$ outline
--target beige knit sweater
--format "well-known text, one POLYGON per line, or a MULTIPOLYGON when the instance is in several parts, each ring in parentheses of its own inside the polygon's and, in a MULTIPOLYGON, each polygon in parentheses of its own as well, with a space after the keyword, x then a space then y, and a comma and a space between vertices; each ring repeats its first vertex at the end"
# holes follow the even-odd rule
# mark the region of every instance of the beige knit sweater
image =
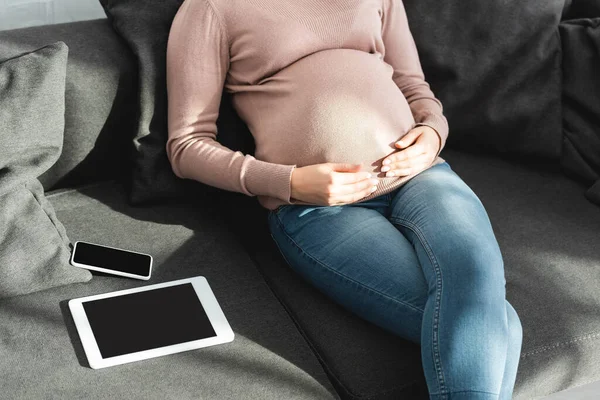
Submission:
MULTIPOLYGON (((416 125, 428 125, 436 130, 444 147, 448 134, 448 125, 440 102, 434 95, 425 79, 402 1, 398 0, 185 0, 174 19, 169 36, 167 55, 168 121, 169 135, 166 151, 176 176, 196 180, 222 189, 256 196, 261 205, 272 210, 283 204, 309 204, 290 197, 293 168, 328 162, 363 163, 363 169, 380 178, 379 189, 359 202, 390 192, 416 175, 386 177, 380 170, 383 159, 398 149, 393 144, 416 125), (217 142, 216 123, 223 89, 231 93, 234 107, 254 137, 256 148, 254 156, 229 149, 217 142)), ((438 155, 430 167, 445 161, 438 155)))

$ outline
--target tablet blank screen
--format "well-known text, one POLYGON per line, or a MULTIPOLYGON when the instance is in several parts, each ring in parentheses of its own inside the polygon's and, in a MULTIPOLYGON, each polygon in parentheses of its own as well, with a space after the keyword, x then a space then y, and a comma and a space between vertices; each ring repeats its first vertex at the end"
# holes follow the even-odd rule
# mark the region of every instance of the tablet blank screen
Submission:
POLYGON ((82 304, 90 324, 102 357, 106 358, 217 336, 191 283, 178 285, 98 300, 83 302, 82 304))

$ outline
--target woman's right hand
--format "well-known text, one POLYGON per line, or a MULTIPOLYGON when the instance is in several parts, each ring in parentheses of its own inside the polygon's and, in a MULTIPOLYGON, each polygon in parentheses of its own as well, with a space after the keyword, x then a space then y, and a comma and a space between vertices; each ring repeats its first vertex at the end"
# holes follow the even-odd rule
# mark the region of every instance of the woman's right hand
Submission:
POLYGON ((291 180, 291 198, 314 204, 328 206, 348 204, 359 200, 374 192, 379 181, 375 178, 371 178, 372 174, 360 171, 362 164, 332 163, 323 163, 293 169, 291 180))

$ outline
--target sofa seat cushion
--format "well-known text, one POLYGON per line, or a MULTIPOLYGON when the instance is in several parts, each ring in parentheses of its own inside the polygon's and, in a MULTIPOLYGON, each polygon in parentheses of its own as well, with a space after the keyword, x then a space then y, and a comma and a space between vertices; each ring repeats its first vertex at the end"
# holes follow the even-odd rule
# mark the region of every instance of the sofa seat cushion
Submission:
POLYGON ((54 192, 48 196, 73 241, 82 240, 146 252, 154 256, 153 276, 147 282, 95 273, 90 282, 69 285, 0 301, 0 379, 3 397, 26 399, 58 398, 113 399, 333 399, 337 397, 318 361, 247 255, 231 233, 220 223, 218 215, 205 205, 175 204, 142 208, 127 207, 125 190, 115 183, 104 183, 75 190, 54 192), (200 275, 206 277, 237 337, 231 343, 161 357, 99 370, 89 368, 67 306, 68 299, 200 275))
MULTIPOLYGON (((522 354, 514 395, 514 399, 531 399, 592 381, 600 380, 600 315, 600 296, 598 276, 600 269, 600 210, 583 196, 585 186, 563 176, 558 165, 543 165, 489 157, 446 149, 441 152, 452 168, 477 194, 486 208, 504 257, 507 283, 507 297, 520 315, 524 331, 522 354)), ((297 323, 321 361, 343 398, 360 399, 427 398, 418 346, 359 319, 335 304, 324 295, 307 284, 287 266, 269 235, 266 212, 249 199, 224 195, 229 200, 228 209, 237 232, 269 283, 297 323)))

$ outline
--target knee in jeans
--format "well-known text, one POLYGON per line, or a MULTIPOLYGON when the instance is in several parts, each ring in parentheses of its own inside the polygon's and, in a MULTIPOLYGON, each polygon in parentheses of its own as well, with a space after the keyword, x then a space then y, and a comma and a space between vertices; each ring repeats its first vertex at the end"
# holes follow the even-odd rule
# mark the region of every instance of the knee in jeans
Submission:
MULTIPOLYGON (((462 261, 455 264, 461 266, 458 277, 462 288, 473 288, 478 292, 482 292, 491 294, 502 295, 504 300, 506 282, 503 263, 497 263, 490 260, 487 263, 475 257, 469 259, 465 256, 462 261)), ((496 300, 501 301, 498 297, 496 300)))

